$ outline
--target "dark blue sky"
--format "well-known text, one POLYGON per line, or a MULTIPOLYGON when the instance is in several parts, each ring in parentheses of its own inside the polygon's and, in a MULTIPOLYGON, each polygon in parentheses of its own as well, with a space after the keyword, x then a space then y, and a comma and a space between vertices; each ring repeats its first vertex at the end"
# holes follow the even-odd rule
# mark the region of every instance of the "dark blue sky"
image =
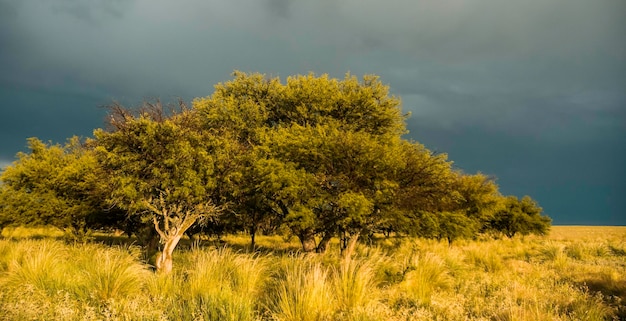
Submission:
POLYGON ((355 75, 378 74, 403 101, 403 110, 413 113, 408 122, 410 137, 439 152, 448 153, 458 168, 470 173, 479 171, 496 176, 503 194, 529 195, 536 199, 556 224, 626 225, 626 40, 626 3, 622 0, 534 0, 522 1, 480 0, 345 0, 341 1, 249 0, 217 1, 191 0, 175 1, 155 0, 0 0, 0 167, 10 163, 17 152, 24 149, 28 136, 60 142, 73 135, 90 136, 93 129, 103 125, 104 111, 98 107, 116 100, 132 104, 150 96, 170 100, 211 95, 215 83, 228 80, 234 69, 284 77, 313 71, 341 78, 348 71, 355 75))

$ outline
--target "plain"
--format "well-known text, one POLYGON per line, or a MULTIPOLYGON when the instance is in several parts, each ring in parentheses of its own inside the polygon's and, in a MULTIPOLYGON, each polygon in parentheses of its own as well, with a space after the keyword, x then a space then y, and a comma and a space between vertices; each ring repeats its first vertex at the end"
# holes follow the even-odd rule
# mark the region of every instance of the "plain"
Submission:
POLYGON ((336 242, 326 254, 305 254, 298 252, 298 242, 287 242, 279 236, 259 236, 257 251, 247 251, 247 235, 229 235, 219 241, 208 239, 183 244, 184 250, 175 253, 177 262, 171 275, 156 275, 131 239, 97 233, 89 243, 67 244, 55 229, 4 229, 0 242, 0 320, 626 320, 626 227, 553 226, 549 235, 542 237, 532 236, 497 239, 460 240, 452 243, 412 238, 377 238, 359 246, 353 257, 343 257, 336 242))

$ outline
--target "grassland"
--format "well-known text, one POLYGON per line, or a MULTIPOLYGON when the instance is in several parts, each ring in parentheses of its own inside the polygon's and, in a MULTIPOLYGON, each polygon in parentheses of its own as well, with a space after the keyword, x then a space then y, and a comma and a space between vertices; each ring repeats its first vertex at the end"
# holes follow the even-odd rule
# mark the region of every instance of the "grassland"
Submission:
POLYGON ((493 240, 460 241, 451 245, 430 240, 399 238, 380 239, 368 246, 360 246, 353 258, 343 258, 336 247, 322 255, 297 253, 297 243, 285 242, 281 237, 259 237, 260 250, 252 253, 245 251, 246 236, 227 236, 222 243, 210 241, 182 244, 182 250, 176 251, 174 273, 168 276, 154 274, 142 256, 140 249, 123 239, 104 235, 94 235, 95 241, 87 244, 68 244, 62 241, 62 234, 46 229, 5 229, 0 244, 0 320, 496 320, 626 320, 626 227, 571 227, 555 226, 549 236, 493 240))

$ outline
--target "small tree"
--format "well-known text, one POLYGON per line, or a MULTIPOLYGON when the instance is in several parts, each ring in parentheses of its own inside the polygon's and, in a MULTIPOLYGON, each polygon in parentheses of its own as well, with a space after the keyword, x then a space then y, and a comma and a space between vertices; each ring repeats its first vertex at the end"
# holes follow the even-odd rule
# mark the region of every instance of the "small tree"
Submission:
POLYGON ((111 130, 96 130, 94 133, 96 141, 96 154, 107 176, 111 187, 108 200, 110 204, 118 206, 128 211, 130 215, 139 216, 143 222, 150 222, 158 234, 162 248, 156 259, 155 265, 158 272, 169 273, 172 269, 172 253, 187 229, 200 220, 216 216, 219 212, 219 178, 217 174, 224 165, 220 160, 229 158, 225 154, 227 142, 199 129, 196 125, 193 111, 186 109, 182 103, 181 108, 168 111, 158 101, 155 103, 145 103, 142 109, 135 113, 117 104, 111 107, 110 120, 111 130))
POLYGON ((542 209, 533 199, 528 196, 524 196, 521 200, 514 196, 508 196, 503 200, 504 206, 494 216, 489 223, 489 227, 493 230, 500 232, 510 238, 514 237, 517 234, 526 235, 530 234, 545 235, 549 230, 552 221, 549 217, 541 215, 542 209))
POLYGON ((474 229, 474 235, 487 229, 489 222, 502 205, 502 196, 499 191, 494 179, 480 173, 472 175, 458 173, 457 181, 455 185, 455 191, 458 198, 453 207, 456 211, 463 213, 472 221, 475 222, 471 225, 474 229))
POLYGON ((65 145, 53 144, 46 144, 36 138, 28 138, 29 153, 21 153, 17 155, 18 159, 2 173, 0 188, 1 207, 0 220, 6 224, 25 225, 50 225, 64 230, 73 238, 82 239, 90 223, 97 223, 97 217, 102 213, 101 204, 96 192, 101 181, 100 171, 94 154, 82 145, 77 137, 72 137, 65 145))
POLYGON ((437 239, 446 239, 450 245, 456 239, 470 238, 476 235, 478 221, 472 219, 462 212, 442 212, 437 214, 438 222, 438 228, 437 239))

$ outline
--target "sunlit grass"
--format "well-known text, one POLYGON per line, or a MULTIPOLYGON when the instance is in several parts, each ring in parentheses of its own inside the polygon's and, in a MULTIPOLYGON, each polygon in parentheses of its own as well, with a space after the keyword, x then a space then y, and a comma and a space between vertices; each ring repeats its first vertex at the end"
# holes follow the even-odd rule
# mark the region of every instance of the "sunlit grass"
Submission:
POLYGON ((258 236, 257 250, 251 254, 246 235, 225 236, 224 243, 200 242, 175 253, 175 269, 171 275, 156 275, 142 259, 140 248, 133 245, 67 244, 57 232, 47 238, 45 229, 9 231, 12 236, 0 240, 0 320, 369 320, 626 320, 626 228, 554 227, 550 236, 493 240, 463 241, 450 245, 445 242, 416 239, 381 239, 372 246, 359 245, 353 257, 345 258, 334 247, 326 254, 300 254, 297 242, 287 242, 280 236, 258 236))
POLYGON ((626 226, 552 226, 548 238, 555 240, 568 240, 591 241, 603 241, 609 239, 620 239, 626 242, 626 226))
POLYGON ((8 270, 5 278, 7 286, 12 287, 26 286, 31 287, 36 290, 46 291, 52 293, 62 289, 66 283, 70 273, 59 262, 68 259, 67 248, 58 242, 49 240, 35 241, 28 240, 21 243, 16 243, 16 247, 11 256, 7 257, 8 261, 8 270))
POLYGON ((150 275, 147 267, 138 260, 140 256, 138 249, 130 247, 124 248, 106 248, 94 245, 73 246, 70 256, 76 258, 74 275, 76 292, 78 297, 83 300, 94 300, 101 303, 111 300, 125 299, 131 296, 140 294, 143 290, 145 279, 150 275))
POLYGON ((50 227, 21 227, 6 227, 0 231, 0 235, 5 238, 14 239, 26 239, 61 238, 64 236, 64 232, 58 228, 50 227))
POLYGON ((186 281, 188 285, 188 294, 195 305, 199 308, 201 320, 257 320, 258 309, 257 300, 262 285, 266 276, 265 260, 256 256, 239 254, 233 252, 227 248, 216 250, 204 251, 196 250, 189 254, 193 261, 186 270, 186 281))
POLYGON ((274 294, 268 298, 268 305, 270 313, 272 319, 282 321, 310 321, 329 320, 337 304, 333 297, 332 287, 328 270, 313 258, 309 256, 299 256, 297 257, 286 257, 282 259, 273 278, 270 291, 274 294))
POLYGON ((339 309, 348 313, 357 310, 361 310, 372 304, 376 304, 375 300, 379 297, 376 281, 376 275, 375 270, 376 258, 362 259, 358 259, 347 257, 340 262, 338 267, 334 267, 332 271, 332 284, 333 290, 339 309))

